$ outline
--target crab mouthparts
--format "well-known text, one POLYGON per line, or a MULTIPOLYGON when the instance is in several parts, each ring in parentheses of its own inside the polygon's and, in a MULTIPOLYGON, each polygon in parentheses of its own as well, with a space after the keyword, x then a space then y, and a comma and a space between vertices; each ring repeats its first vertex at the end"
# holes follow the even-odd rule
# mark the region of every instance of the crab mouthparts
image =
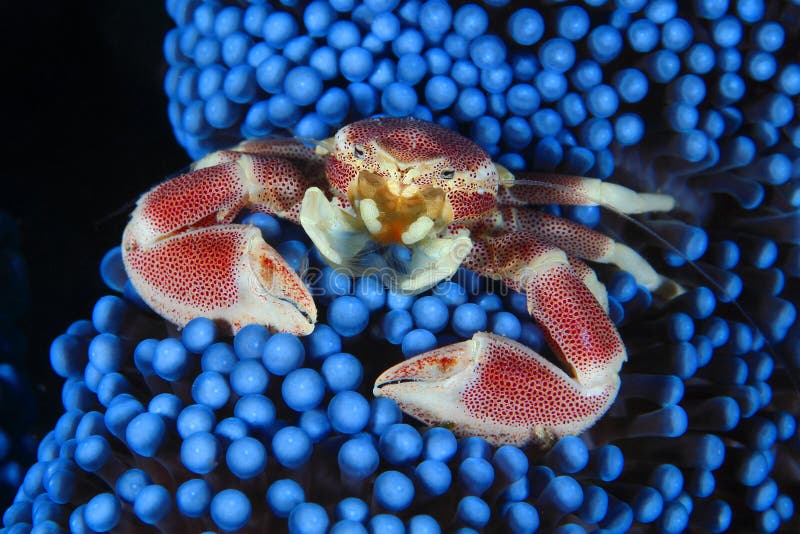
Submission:
POLYGON ((440 188, 429 186, 420 188, 417 184, 402 185, 397 180, 388 180, 374 173, 363 171, 359 175, 351 203, 374 239, 381 244, 401 243, 411 245, 440 230, 452 222, 452 211, 446 199, 445 192, 440 188))

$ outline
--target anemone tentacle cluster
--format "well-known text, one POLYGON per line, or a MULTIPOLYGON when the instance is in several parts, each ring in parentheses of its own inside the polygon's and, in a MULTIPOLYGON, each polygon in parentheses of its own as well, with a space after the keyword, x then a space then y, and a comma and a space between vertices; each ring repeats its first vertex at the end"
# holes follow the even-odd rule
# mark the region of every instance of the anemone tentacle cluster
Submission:
POLYGON ((21 326, 30 310, 30 299, 27 269, 21 250, 21 238, 18 226, 12 216, 4 211, 0 211, 0 502, 10 502, 22 480, 26 469, 32 462, 35 456, 36 440, 31 428, 37 417, 35 396, 24 358, 27 348, 27 338, 21 326), (19 410, 18 406, 26 406, 27 410, 19 410))
POLYGON ((25 525, 82 532, 144 529, 148 524, 161 531, 192 530, 327 532, 441 531, 453 523, 469 531, 507 529, 513 532, 607 530, 622 532, 636 524, 676 533, 693 526, 719 532, 755 520, 766 530, 792 518, 793 502, 775 462, 789 460, 796 435, 796 415, 776 409, 769 396, 773 363, 749 328, 716 315, 714 295, 706 288, 690 291, 670 312, 642 321, 652 299, 623 271, 606 280, 617 323, 634 327, 626 339, 632 347, 631 363, 622 371, 622 393, 608 416, 584 436, 564 438, 546 453, 506 446, 494 449, 478 437, 457 439, 447 428, 421 429, 405 422, 393 401, 370 398, 366 379, 390 362, 488 330, 542 349, 543 332, 530 321, 522 294, 502 292, 466 271, 417 298, 387 292, 375 278, 352 280, 327 267, 298 228, 259 213, 242 221, 255 224, 295 268, 321 273, 310 285, 320 297, 327 321, 304 339, 251 324, 232 338, 221 338, 210 320, 198 318, 177 335, 145 308, 126 278, 118 248, 112 249, 101 263, 102 278, 117 293, 99 298, 90 320, 77 321, 51 344, 52 368, 66 379, 62 396, 65 413, 40 445, 37 458, 4 516, 5 527, 24 530, 25 525), (746 510, 732 508, 731 490, 746 494, 746 510))

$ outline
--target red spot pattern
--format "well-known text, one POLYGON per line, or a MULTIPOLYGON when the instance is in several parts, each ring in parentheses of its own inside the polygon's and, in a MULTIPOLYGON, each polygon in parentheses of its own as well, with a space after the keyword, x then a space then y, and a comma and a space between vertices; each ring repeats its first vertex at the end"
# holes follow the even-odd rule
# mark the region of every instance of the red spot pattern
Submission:
POLYGON ((543 256, 559 249, 551 245, 540 241, 532 233, 518 232, 495 236, 485 234, 477 231, 473 236, 473 247, 470 253, 464 261, 464 266, 482 275, 497 280, 501 280, 509 287, 518 291, 525 291, 522 282, 528 268, 536 265, 543 256))
POLYGON ((252 209, 267 212, 299 224, 299 212, 305 192, 312 184, 291 161, 282 158, 257 156, 248 158, 244 163, 251 166, 253 175, 258 184, 252 200, 252 209))
POLYGON ((583 280, 585 284, 586 281, 597 277, 593 269, 585 263, 577 258, 573 256, 569 256, 568 259, 570 266, 572 267, 579 279, 583 280))
POLYGON ((516 232, 507 235, 474 240, 473 248, 465 263, 466 267, 493 278, 502 280, 508 287, 525 292, 528 300, 528 308, 537 322, 544 330, 552 349, 575 370, 578 381, 584 384, 605 380, 606 375, 616 372, 625 357, 625 348, 613 324, 599 303, 568 263, 566 256, 556 247, 540 241, 531 232, 516 232), (542 261, 546 262, 545 266, 536 268, 542 261))
POLYGON ((362 120, 342 128, 336 135, 336 150, 330 158, 326 169, 331 185, 344 194, 361 169, 382 175, 376 153, 378 146, 400 163, 434 162, 427 171, 414 179, 414 183, 420 186, 434 185, 443 189, 452 206, 455 220, 473 220, 495 206, 498 183, 497 172, 488 154, 475 143, 455 132, 436 124, 411 118, 382 117, 362 120), (454 179, 441 179, 441 170, 454 169, 456 173, 454 179), (357 158, 354 153, 357 144, 364 153, 363 158, 357 158))
POLYGON ((447 193, 447 197, 453 210, 454 220, 461 221, 467 221, 471 219, 476 219, 482 215, 493 210, 496 204, 495 195, 488 193, 481 194, 476 191, 465 191, 453 190, 447 193))
MULTIPOLYGON (((496 272, 495 264, 492 252, 486 240, 473 235, 472 244, 472 249, 465 259, 462 265, 466 268, 475 272, 483 276, 497 280, 502 279, 496 272)), ((513 281, 510 281, 509 287, 513 287, 513 281)))
POLYGON ((294 139, 265 139, 261 140, 245 140, 234 149, 238 152, 255 156, 276 157, 288 160, 299 169, 307 181, 315 185, 324 186, 324 176, 325 158, 316 152, 313 147, 307 146, 294 139))
POLYGON ((480 238, 488 236, 497 235, 501 230, 503 226, 503 217, 499 210, 493 209, 478 219, 471 221, 463 221, 455 222, 449 225, 445 237, 455 235, 462 229, 466 229, 470 231, 471 235, 480 238))
POLYGON ((292 140, 247 141, 234 149, 217 152, 203 159, 201 165, 210 165, 179 176, 155 187, 141 198, 123 237, 124 262, 130 278, 141 295, 155 311, 181 327, 194 317, 203 315, 229 322, 235 332, 245 322, 277 321, 277 326, 298 333, 308 333, 316 317, 315 305, 304 284, 273 250, 261 240, 259 232, 242 226, 229 224, 245 206, 296 221, 304 193, 310 185, 325 185, 323 159, 310 148, 292 140), (286 306, 286 312, 276 313, 274 309, 258 312, 270 299, 278 299, 279 307, 286 306))
POLYGON ((469 346, 467 342, 463 342, 444 346, 414 358, 405 361, 382 374, 379 380, 388 381, 393 381, 407 379, 437 379, 448 375, 452 372, 457 372, 459 367, 463 364, 465 347, 469 346))
POLYGON ((140 199, 137 210, 132 217, 147 223, 153 235, 147 237, 153 238, 195 225, 210 215, 221 214, 216 223, 230 222, 243 205, 243 175, 239 166, 234 162, 229 162, 184 174, 158 185, 140 199))
POLYGON ((374 141, 399 161, 409 163, 444 157, 451 161, 457 168, 471 169, 479 167, 488 157, 485 151, 468 139, 453 131, 434 123, 410 118, 383 117, 358 121, 345 127, 347 137, 351 143, 365 144, 374 141))
POLYGON ((609 374, 616 373, 625 357, 625 348, 615 327, 595 298, 578 277, 569 265, 555 265, 527 283, 528 304, 534 318, 542 327, 550 341, 550 345, 575 370, 578 381, 585 385, 604 382, 609 374))
POLYGON ((569 254, 582 258, 592 260, 602 259, 613 246, 614 242, 610 237, 573 221, 530 209, 524 209, 507 207, 500 210, 503 216, 504 226, 505 231, 522 231, 531 232, 541 239, 563 250, 569 254))
POLYGON ((519 344, 490 337, 475 372, 476 377, 468 383, 461 397, 470 415, 493 423, 526 428, 537 426, 551 427, 562 425, 577 425, 582 422, 591 424, 605 411, 612 400, 616 387, 610 386, 588 395, 575 386, 574 382, 565 379, 552 368, 526 353, 531 350, 519 344))
POLYGON ((515 198, 511 192, 511 188, 505 187, 503 186, 498 189, 497 202, 498 206, 502 207, 517 206, 523 206, 528 205, 531 203, 515 198))
POLYGON ((161 315, 179 326, 183 326, 195 317, 204 316, 229 324, 234 334, 245 324, 256 323, 302 335, 310 332, 316 319, 316 307, 303 282, 271 247, 264 242, 258 229, 239 225, 221 225, 216 227, 196 229, 172 236, 145 247, 130 246, 124 256, 125 265, 132 281, 144 300, 161 315))
POLYGON ((208 167, 222 163, 233 162, 239 159, 242 153, 232 149, 227 150, 221 150, 207 155, 195 162, 191 163, 191 170, 198 170, 197 168, 201 163, 203 167, 208 167))
POLYGON ((322 158, 316 154, 313 147, 307 146, 294 139, 255 139, 242 141, 235 149, 235 151, 251 154, 266 156, 275 156, 298 160, 309 161, 317 160, 322 163, 322 158))
POLYGON ((518 179, 528 179, 553 184, 558 187, 548 187, 544 185, 537 185, 515 184, 510 189, 511 196, 517 200, 525 203, 538 205, 549 204, 574 205, 597 205, 597 201, 590 198, 584 184, 585 178, 558 174, 532 173, 526 173, 518 176, 518 179))
MULTIPOLYGON (((299 169, 294 162, 282 157, 245 154, 233 151, 222 151, 217 154, 223 161, 235 156, 236 161, 229 161, 187 173, 158 185, 140 199, 138 211, 132 216, 141 223, 145 223, 146 234, 136 236, 147 242, 186 228, 230 223, 244 206, 297 222, 304 192, 312 185, 325 186, 321 170, 321 164, 317 165, 319 174, 309 176, 299 169)), ((262 153, 275 152, 301 155, 309 150, 302 145, 270 142, 248 142, 248 148, 257 148, 262 153)), ((138 232, 144 229, 140 223, 138 232)))
POLYGON ((166 309, 154 308, 168 317, 182 307, 192 307, 198 316, 216 309, 232 307, 238 302, 238 272, 246 243, 240 227, 225 226, 200 229, 165 239, 147 248, 133 248, 125 254, 126 267, 140 293, 148 302, 153 301, 166 309))
POLYGON ((343 162, 338 159, 336 155, 331 155, 326 162, 326 173, 330 186, 340 195, 346 195, 349 187, 358 176, 358 171, 355 166, 348 163, 343 162))

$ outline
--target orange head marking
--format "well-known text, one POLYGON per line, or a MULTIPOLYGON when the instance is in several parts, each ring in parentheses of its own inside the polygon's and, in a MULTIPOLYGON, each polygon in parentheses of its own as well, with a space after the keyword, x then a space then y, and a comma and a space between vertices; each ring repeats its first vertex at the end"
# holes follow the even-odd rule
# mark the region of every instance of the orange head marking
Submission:
POLYGON ((475 219, 494 208, 498 187, 498 172, 487 153, 470 140, 437 124, 411 118, 391 118, 385 117, 362 120, 344 127, 336 133, 331 154, 327 164, 327 174, 332 186, 349 197, 351 204, 361 215, 373 236, 380 242, 415 242, 431 232, 436 232, 453 222, 475 219))

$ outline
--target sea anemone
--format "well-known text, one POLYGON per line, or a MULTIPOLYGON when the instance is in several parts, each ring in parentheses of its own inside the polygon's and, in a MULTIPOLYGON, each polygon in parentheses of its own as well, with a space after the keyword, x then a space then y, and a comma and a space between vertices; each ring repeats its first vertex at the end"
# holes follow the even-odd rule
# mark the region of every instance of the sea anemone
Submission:
POLYGON ((3 520, 9 531, 96 531, 191 530, 325 532, 554 531, 775 531, 796 529, 795 505, 799 457, 797 368, 800 364, 796 307, 800 269, 800 119, 795 116, 800 85, 797 50, 800 9, 794 2, 645 0, 520 7, 504 1, 464 4, 440 1, 323 0, 279 3, 170 0, 165 4, 176 25, 164 39, 169 116, 177 139, 194 159, 242 139, 280 134, 322 140, 346 122, 379 113, 435 120, 470 137, 510 170, 556 171, 615 180, 639 190, 670 192, 680 201, 678 211, 643 221, 656 235, 595 207, 544 209, 615 233, 649 256, 660 271, 691 289, 672 302, 661 303, 624 271, 601 269, 598 274, 609 290, 610 313, 629 349, 620 396, 607 415, 585 435, 561 439, 547 452, 489 445, 475 436, 458 439, 446 428, 424 428, 405 418, 391 401, 371 398, 368 385, 386 364, 488 329, 541 349, 544 335, 527 314, 523 300, 464 270, 425 294, 410 298, 386 290, 373 278, 352 280, 325 266, 301 230, 258 213, 244 217, 298 269, 316 268, 323 322, 305 339, 249 325, 231 339, 220 336, 211 321, 198 317, 179 333, 150 312, 127 281, 117 247, 102 260, 100 275, 114 294, 101 297, 88 320, 75 322, 51 344, 51 365, 64 379, 64 414, 46 437, 3 520))

